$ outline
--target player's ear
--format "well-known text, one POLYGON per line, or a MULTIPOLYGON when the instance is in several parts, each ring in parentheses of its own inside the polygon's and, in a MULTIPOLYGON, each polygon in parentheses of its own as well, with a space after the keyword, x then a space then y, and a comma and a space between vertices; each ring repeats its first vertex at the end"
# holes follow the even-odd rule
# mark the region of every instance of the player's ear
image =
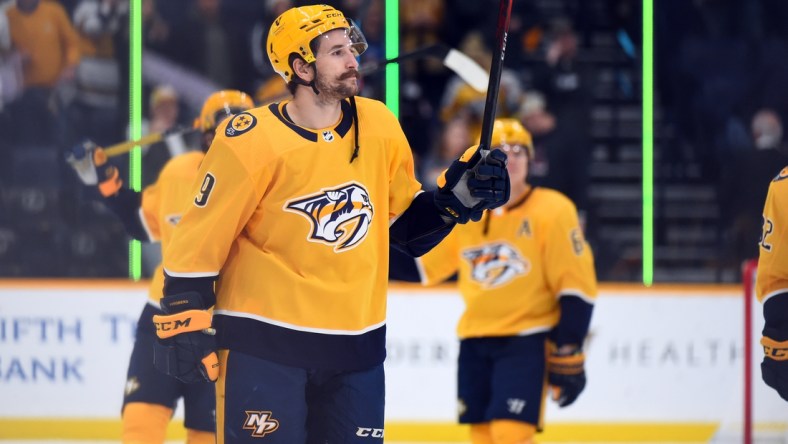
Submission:
POLYGON ((299 57, 293 59, 292 65, 295 75, 299 76, 303 81, 309 82, 313 80, 314 70, 312 66, 303 59, 299 57))

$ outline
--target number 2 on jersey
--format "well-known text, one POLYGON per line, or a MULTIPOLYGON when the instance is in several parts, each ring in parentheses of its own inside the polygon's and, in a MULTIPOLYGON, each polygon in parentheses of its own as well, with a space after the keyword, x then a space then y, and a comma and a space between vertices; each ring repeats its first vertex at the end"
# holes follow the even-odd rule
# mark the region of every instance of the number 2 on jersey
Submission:
POLYGON ((759 243, 762 248, 767 251, 772 251, 772 245, 766 240, 769 236, 774 230, 774 226, 772 221, 765 216, 763 216, 763 220, 762 233, 761 238, 759 243))

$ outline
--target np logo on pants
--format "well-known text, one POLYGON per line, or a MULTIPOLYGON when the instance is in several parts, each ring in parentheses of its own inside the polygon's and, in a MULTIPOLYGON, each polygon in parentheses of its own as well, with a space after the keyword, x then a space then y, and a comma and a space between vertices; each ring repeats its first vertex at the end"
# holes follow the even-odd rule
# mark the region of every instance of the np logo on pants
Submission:
POLYGON ((252 431, 252 437, 263 437, 267 434, 272 433, 277 430, 279 426, 279 422, 271 417, 271 411, 246 411, 246 419, 244 422, 243 429, 252 431))

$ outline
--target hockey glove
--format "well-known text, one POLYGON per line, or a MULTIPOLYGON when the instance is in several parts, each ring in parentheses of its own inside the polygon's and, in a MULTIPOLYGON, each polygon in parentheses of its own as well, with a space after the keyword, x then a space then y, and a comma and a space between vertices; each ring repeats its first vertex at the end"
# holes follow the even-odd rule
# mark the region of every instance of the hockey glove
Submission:
POLYGON ((162 298, 161 305, 166 315, 154 315, 153 320, 158 338, 154 351, 154 366, 160 371, 187 383, 214 381, 218 380, 219 366, 216 350, 215 330, 211 329, 211 313, 204 308, 198 292, 188 292, 162 298))
POLYGON ((584 368, 584 355, 580 349, 577 349, 568 354, 560 353, 556 351, 551 352, 548 356, 547 361, 548 383, 551 387, 553 400, 557 402, 560 407, 564 407, 572 404, 578 397, 583 390, 586 384, 586 378, 584 368))
POLYGON ((765 383, 777 391, 777 392, 784 400, 788 401, 788 333, 775 328, 766 327, 763 331, 763 336, 760 342, 764 349, 764 358, 761 364, 762 377, 765 383))
POLYGON ((477 146, 472 146, 459 159, 454 161, 437 179, 438 189, 435 195, 435 203, 444 217, 462 224, 472 221, 480 221, 484 210, 496 208, 504 204, 508 201, 510 193, 510 186, 508 174, 506 167, 507 158, 505 153, 497 149, 490 152, 473 165, 469 163, 477 150, 477 146))
POLYGON ((120 178, 118 168, 108 163, 108 159, 103 149, 97 146, 91 141, 87 141, 75 146, 66 155, 66 160, 75 171, 83 183, 90 186, 97 185, 102 196, 107 197, 114 195, 121 187, 123 182, 120 178))

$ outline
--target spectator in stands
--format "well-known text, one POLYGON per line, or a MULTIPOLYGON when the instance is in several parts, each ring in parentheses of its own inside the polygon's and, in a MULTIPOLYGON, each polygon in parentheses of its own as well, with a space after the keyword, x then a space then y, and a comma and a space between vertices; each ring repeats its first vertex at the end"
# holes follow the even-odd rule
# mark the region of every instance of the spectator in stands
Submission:
POLYGON ((721 207, 720 221, 723 234, 721 245, 726 246, 723 256, 727 267, 732 270, 740 270, 743 261, 757 257, 758 253, 758 239, 762 222, 763 199, 774 176, 776 166, 785 165, 788 160, 788 147, 785 142, 783 119, 774 109, 762 108, 755 113, 750 122, 750 140, 728 153, 720 159, 721 165, 719 196, 721 207), (742 174, 746 174, 746 180, 741 180, 742 174))
POLYGON ((67 107, 69 126, 77 135, 69 139, 74 142, 80 139, 88 138, 104 146, 122 139, 124 122, 121 122, 118 103, 120 93, 121 75, 115 47, 119 32, 126 32, 125 24, 128 20, 128 0, 80 0, 74 12, 74 25, 80 36, 82 57, 76 69, 76 94, 73 101, 67 107))
MULTIPOLYGON (((413 51, 419 48, 440 42, 440 34, 446 7, 443 0, 402 0, 399 4, 402 40, 401 44, 403 52, 413 51)), ((421 63, 412 63, 406 64, 404 70, 408 71, 408 77, 418 77, 416 71, 429 72, 442 71, 441 63, 433 60, 426 60, 421 63)))
MULTIPOLYGON (((579 196, 584 199, 587 195, 587 189, 577 190, 581 186, 587 187, 588 177, 588 160, 583 160, 582 153, 578 153, 578 159, 572 158, 573 129, 565 127, 560 131, 561 125, 556 118, 547 108, 544 96, 540 92, 531 90, 526 92, 518 115, 524 126, 533 134, 534 155, 529 164, 529 178, 534 185, 543 186, 560 191, 573 201, 579 196), (575 175, 580 177, 567 177, 575 175)), ((588 218, 585 201, 581 200, 583 206, 576 204, 581 228, 587 234, 588 218)))
MULTIPOLYGON (((431 131, 438 122, 435 118, 435 111, 438 107, 442 93, 451 73, 437 60, 423 59, 406 61, 400 65, 401 86, 400 109, 400 121, 411 146, 416 161, 429 155, 433 142, 428 136, 434 136, 431 131)), ((404 0, 399 2, 401 44, 400 53, 406 53, 441 41, 441 34, 444 26, 447 9, 445 0, 404 0)))
MULTIPOLYGON (((156 133, 165 133, 176 128, 180 121, 180 97, 174 88, 168 84, 154 87, 149 97, 148 116, 142 123, 142 131, 144 135, 156 133)), ((165 141, 159 142, 145 147, 143 153, 143 184, 146 185, 154 182, 164 164, 171 158, 186 152, 186 144, 182 137, 170 137, 165 141)))
POLYGON ((588 202, 589 166, 592 151, 591 134, 592 87, 594 76, 592 67, 578 58, 579 48, 578 37, 569 18, 558 18, 551 24, 545 52, 545 62, 534 71, 534 88, 544 94, 547 108, 556 118, 556 128, 547 155, 551 164, 560 166, 560 172, 548 173, 548 180, 544 185, 562 192, 574 202, 583 220, 589 208, 588 202))
POLYGON ((467 122, 464 118, 458 117, 446 123, 443 127, 436 149, 431 152, 429 156, 425 158, 417 165, 420 182, 424 184, 425 189, 433 188, 439 175, 457 158, 470 146, 472 142, 467 122))
POLYGON ((12 49, 11 43, 11 39, 10 32, 6 10, 12 6, 12 3, 2 3, 0 6, 0 57, 5 56, 12 49))
POLYGON ((265 8, 260 18, 254 24, 250 32, 250 37, 251 59, 259 78, 268 79, 275 76, 279 77, 273 70, 267 59, 265 48, 267 33, 274 19, 290 8, 294 6, 293 0, 270 0, 265 3, 265 8))
POLYGON ((161 54, 165 53, 171 34, 170 26, 159 13, 156 8, 156 0, 142 0, 142 7, 141 7, 143 26, 143 43, 146 49, 152 50, 161 54))
MULTIPOLYGON (((371 62, 379 62, 386 59, 385 50, 384 21, 385 16, 383 0, 373 0, 365 3, 366 7, 359 8, 358 12, 359 24, 367 39, 369 46, 360 59, 361 66, 371 62)), ((377 73, 363 76, 360 95, 378 100, 385 100, 385 72, 382 71, 377 73)))
MULTIPOLYGON (((458 116, 468 120, 470 133, 475 134, 480 132, 486 97, 486 92, 481 92, 474 89, 457 76, 454 76, 446 87, 441 104, 440 116, 445 123, 458 116)), ((501 72, 500 91, 498 99, 497 117, 509 117, 515 114, 519 108, 522 95, 522 88, 519 78, 515 72, 504 67, 501 72)), ((467 35, 460 48, 461 51, 470 57, 489 72, 491 67, 492 57, 490 49, 486 46, 482 34, 476 30, 467 35)))
POLYGON ((518 113, 518 117, 526 129, 531 133, 533 138, 534 154, 533 158, 529 160, 529 180, 536 185, 543 185, 550 182, 547 177, 550 173, 549 148, 556 126, 556 119, 546 108, 544 95, 534 90, 529 90, 524 93, 523 99, 518 113))
POLYGON ((222 0, 197 0, 195 4, 196 8, 190 9, 185 20, 173 28, 168 54, 174 61, 203 75, 221 87, 227 87, 235 85, 235 52, 229 24, 222 19, 221 12, 222 0))
POLYGON ((34 0, 19 0, 5 12, 8 18, 12 46, 23 56, 24 93, 9 106, 8 112, 12 114, 16 122, 12 132, 5 137, 10 137, 18 144, 40 144, 47 145, 55 142, 60 111, 55 93, 58 86, 64 83, 73 81, 76 67, 80 59, 79 38, 63 7, 57 2, 34 0))

